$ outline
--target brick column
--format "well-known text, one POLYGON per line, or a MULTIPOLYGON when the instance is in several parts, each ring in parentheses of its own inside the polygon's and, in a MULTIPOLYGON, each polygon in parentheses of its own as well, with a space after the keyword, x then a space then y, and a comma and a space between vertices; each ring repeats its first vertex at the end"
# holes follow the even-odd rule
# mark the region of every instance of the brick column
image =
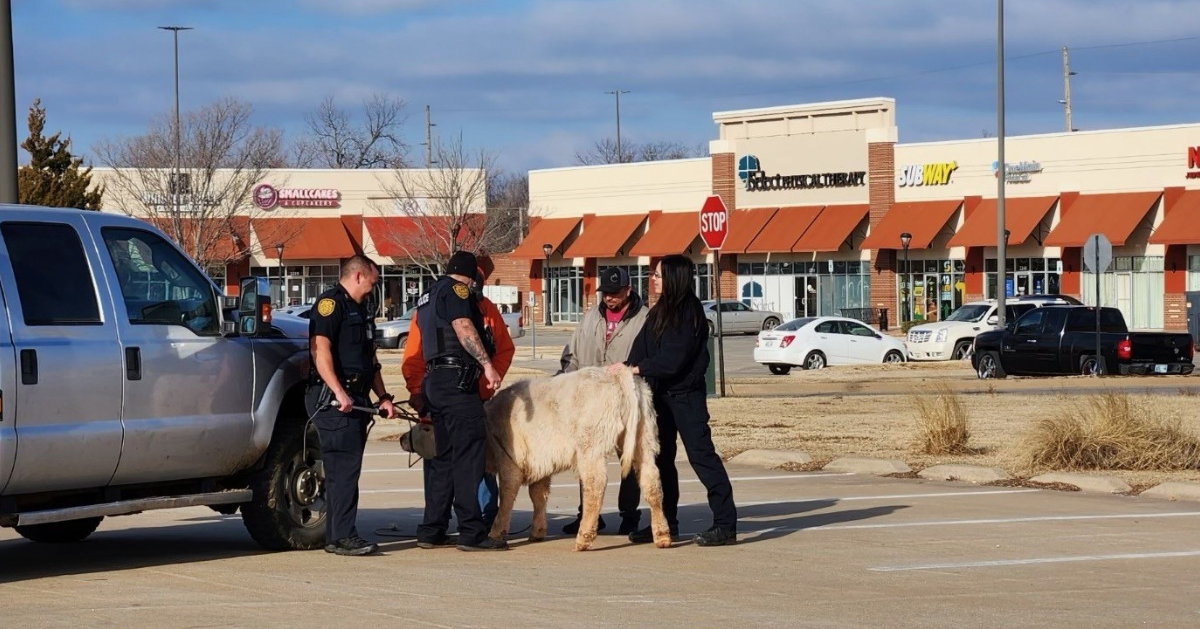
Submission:
MULTIPOLYGON (((895 201, 895 143, 894 138, 887 142, 872 142, 867 145, 868 155, 869 225, 874 230, 895 201)), ((896 252, 893 248, 871 251, 870 302, 873 309, 888 308, 889 326, 899 324, 901 314, 897 311, 896 252)))
MULTIPOLYGON (((731 141, 715 141, 710 143, 712 194, 719 196, 731 214, 736 208, 736 198, 737 182, 735 169, 736 157, 731 141)), ((735 300, 737 296, 737 253, 730 253, 720 255, 721 282, 717 288, 723 300, 735 300)))

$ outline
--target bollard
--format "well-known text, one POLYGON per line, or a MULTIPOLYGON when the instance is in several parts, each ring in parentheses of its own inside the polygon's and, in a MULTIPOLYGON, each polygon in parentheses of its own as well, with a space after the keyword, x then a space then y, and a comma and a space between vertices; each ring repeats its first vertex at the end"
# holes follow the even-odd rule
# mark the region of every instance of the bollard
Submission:
POLYGON ((717 381, 716 372, 717 358, 715 346, 715 336, 709 335, 707 339, 707 347, 710 358, 706 373, 706 392, 709 398, 716 396, 717 388, 717 381))

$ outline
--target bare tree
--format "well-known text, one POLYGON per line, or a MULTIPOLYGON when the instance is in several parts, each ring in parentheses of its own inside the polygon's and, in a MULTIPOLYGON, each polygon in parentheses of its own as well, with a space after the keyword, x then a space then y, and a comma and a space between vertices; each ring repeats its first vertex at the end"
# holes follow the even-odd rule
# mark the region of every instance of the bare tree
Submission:
POLYGON ((351 114, 335 105, 334 96, 327 96, 315 111, 305 116, 308 134, 294 145, 292 161, 302 167, 313 167, 347 169, 370 168, 401 168, 405 166, 409 147, 400 134, 400 130, 407 119, 406 102, 399 98, 384 94, 376 94, 362 102, 361 118, 356 120, 351 114))
MULTIPOLYGON (((181 116, 180 127, 179 173, 176 179, 175 125, 172 114, 153 119, 145 135, 100 141, 93 149, 101 164, 113 170, 102 173, 109 193, 115 198, 108 205, 130 215, 146 219, 170 235, 202 267, 226 263, 253 254, 248 222, 263 211, 253 202, 254 190, 269 168, 282 162, 282 134, 276 129, 251 124, 252 106, 232 98, 218 101, 181 116)), ((270 242, 290 240, 295 234, 268 234, 270 242)), ((286 225, 291 221, 275 221, 286 225)))
POLYGON ((488 172, 494 167, 495 156, 486 150, 470 151, 464 147, 460 137, 450 142, 434 142, 433 153, 439 167, 431 170, 411 170, 397 169, 389 182, 384 185, 391 198, 390 205, 377 207, 382 216, 396 216, 410 219, 408 228, 389 230, 384 237, 403 252, 410 262, 432 274, 440 272, 455 251, 468 250, 482 256, 504 250, 519 227, 501 213, 494 216, 487 211, 489 184, 488 172))
POLYGON ((610 138, 596 141, 587 151, 577 151, 575 157, 576 162, 581 165, 594 165, 669 160, 707 156, 707 147, 702 144, 695 147, 689 147, 679 142, 667 141, 658 141, 641 144, 634 142, 621 142, 621 159, 618 159, 616 142, 610 138))
POLYGON ((509 251, 517 247, 527 233, 530 213, 529 200, 528 174, 524 172, 516 173, 507 173, 497 168, 489 177, 487 199, 488 221, 497 223, 492 243, 494 251, 509 251))

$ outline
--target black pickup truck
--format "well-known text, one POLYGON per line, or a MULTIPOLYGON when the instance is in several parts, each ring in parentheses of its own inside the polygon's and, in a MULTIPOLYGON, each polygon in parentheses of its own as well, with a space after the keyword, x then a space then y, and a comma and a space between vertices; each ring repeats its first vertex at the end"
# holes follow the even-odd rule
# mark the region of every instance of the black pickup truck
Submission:
POLYGON ((1194 343, 1190 334, 1183 332, 1129 332, 1121 312, 1114 308, 1100 308, 1100 363, 1096 358, 1096 308, 1085 306, 1050 306, 1031 310, 1004 328, 981 333, 975 338, 972 362, 979 379, 1002 378, 1008 375, 1127 374, 1190 374, 1193 370, 1194 343))

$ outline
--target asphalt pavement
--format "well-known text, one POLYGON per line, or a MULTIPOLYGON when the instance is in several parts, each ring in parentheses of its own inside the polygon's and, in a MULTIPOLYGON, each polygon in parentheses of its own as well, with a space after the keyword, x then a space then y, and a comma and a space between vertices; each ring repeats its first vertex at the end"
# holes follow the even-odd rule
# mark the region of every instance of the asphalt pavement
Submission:
MULTIPOLYGON (((510 552, 486 553, 417 549, 410 537, 380 537, 384 552, 370 558, 343 558, 319 551, 265 553, 252 544, 239 519, 198 507, 108 519, 88 541, 72 545, 41 545, 19 539, 11 529, 0 530, 0 593, 4 627, 375 627, 821 627, 825 628, 902 627, 943 628, 1192 626, 1199 617, 1200 503, 824 473, 789 473, 730 466, 739 512, 739 545, 704 549, 686 540, 667 550, 631 545, 621 536, 601 534, 595 552, 573 552, 573 539, 557 534, 577 508, 577 486, 572 476, 556 477, 551 496, 551 539, 533 545, 514 535, 510 552)), ((420 467, 411 468, 393 443, 371 443, 362 484, 360 530, 410 536, 421 517, 420 467)), ((681 529, 687 538, 710 524, 704 490, 682 461, 681 529)), ((513 528, 529 524, 529 500, 519 496, 513 528)), ((605 508, 609 525, 615 525, 615 478, 611 478, 605 508)))

